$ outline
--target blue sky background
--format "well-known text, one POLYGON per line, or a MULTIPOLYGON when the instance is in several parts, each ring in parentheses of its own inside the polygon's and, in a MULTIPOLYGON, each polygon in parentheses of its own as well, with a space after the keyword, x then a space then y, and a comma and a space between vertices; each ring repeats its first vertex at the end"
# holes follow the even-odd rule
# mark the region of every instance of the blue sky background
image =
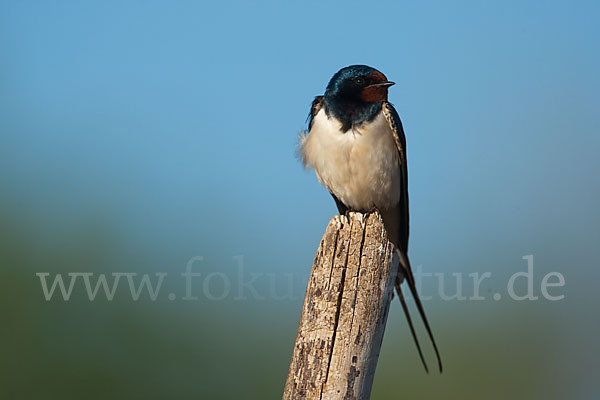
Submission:
MULTIPOLYGON (((359 63, 376 67, 397 83, 389 93, 401 116, 407 136, 412 220, 411 251, 412 262, 431 272, 493 271, 495 277, 485 290, 495 291, 516 271, 524 270, 523 255, 534 254, 539 275, 558 270, 566 276, 565 302, 503 305, 507 318, 517 312, 525 322, 542 313, 558 337, 544 353, 556 368, 539 379, 546 383, 554 373, 565 373, 565 382, 550 384, 546 398, 578 389, 586 399, 589 372, 598 370, 591 358, 600 348, 588 341, 600 325, 593 304, 597 304, 599 221, 600 80, 599 3, 582 1, 422 2, 196 2, 192 1, 0 2, 0 8, 0 203, 5 229, 35 242, 41 258, 49 248, 70 260, 78 241, 95 242, 102 259, 94 268, 83 260, 74 270, 114 271, 128 270, 181 272, 190 256, 203 255, 213 270, 232 270, 235 255, 243 255, 249 272, 293 273, 298 300, 239 306, 249 320, 282 321, 287 330, 282 335, 292 341, 312 257, 327 222, 336 211, 333 200, 295 157, 297 134, 304 128, 312 97, 322 93, 331 75, 343 66, 359 63), (579 369, 563 372, 564 356, 579 369)), ((489 329, 498 303, 474 306, 477 310, 433 300, 426 304, 443 343, 444 329, 460 336, 465 317, 477 327, 489 329)), ((23 284, 36 285, 29 272, 53 268, 15 264, 2 267, 28 277, 23 284)), ((398 317, 392 317, 389 335, 408 337, 398 317)), ((286 364, 292 348, 285 341, 279 363, 286 364)), ((31 309, 44 314, 45 302, 37 298, 31 309)), ((391 376, 394 366, 384 358, 382 363, 391 376)), ((448 349, 450 364, 461 357, 448 349)), ((225 312, 213 303, 214 314, 225 312)))

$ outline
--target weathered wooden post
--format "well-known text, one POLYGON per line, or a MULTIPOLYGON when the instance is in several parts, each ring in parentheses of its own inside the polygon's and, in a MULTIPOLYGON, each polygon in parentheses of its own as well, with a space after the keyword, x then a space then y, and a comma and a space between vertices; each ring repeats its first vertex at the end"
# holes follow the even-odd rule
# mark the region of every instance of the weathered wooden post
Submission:
POLYGON ((396 262, 392 262, 393 245, 389 242, 379 213, 375 212, 366 216, 360 213, 350 213, 348 217, 338 215, 331 220, 322 239, 314 260, 305 298, 291 363, 282 399, 369 399, 391 300, 398 267, 396 262))

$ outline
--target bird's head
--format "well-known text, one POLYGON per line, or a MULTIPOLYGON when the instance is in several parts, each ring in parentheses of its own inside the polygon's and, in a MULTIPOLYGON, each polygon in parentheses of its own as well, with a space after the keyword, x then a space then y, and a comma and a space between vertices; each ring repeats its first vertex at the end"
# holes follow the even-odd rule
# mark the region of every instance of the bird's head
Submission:
POLYGON ((327 87, 324 98, 338 102, 369 103, 387 101, 388 97, 388 88, 395 83, 388 81, 385 75, 379 71, 371 67, 364 65, 353 65, 341 69, 332 77, 327 87))

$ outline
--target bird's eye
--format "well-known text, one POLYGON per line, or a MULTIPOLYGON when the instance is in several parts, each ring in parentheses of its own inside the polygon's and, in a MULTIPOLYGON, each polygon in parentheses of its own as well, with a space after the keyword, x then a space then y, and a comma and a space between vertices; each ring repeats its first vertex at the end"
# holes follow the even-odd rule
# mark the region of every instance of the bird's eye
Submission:
POLYGON ((355 80, 354 80, 357 85, 362 86, 364 83, 364 79, 362 78, 355 78, 355 80))

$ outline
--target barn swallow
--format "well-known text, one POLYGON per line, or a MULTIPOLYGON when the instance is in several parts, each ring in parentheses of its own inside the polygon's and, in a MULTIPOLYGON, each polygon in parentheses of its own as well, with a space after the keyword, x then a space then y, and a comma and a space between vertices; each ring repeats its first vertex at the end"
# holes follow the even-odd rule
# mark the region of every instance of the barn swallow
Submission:
POLYGON ((331 194, 341 215, 350 211, 367 212, 379 209, 389 239, 395 246, 401 270, 395 283, 395 287, 423 365, 428 370, 400 285, 406 280, 435 351, 440 373, 443 369, 439 352, 417 291, 413 274, 408 256, 409 220, 406 141, 400 118, 392 104, 388 102, 388 88, 395 84, 379 71, 366 65, 353 65, 341 69, 330 79, 324 94, 315 98, 312 104, 308 119, 308 132, 301 133, 299 150, 304 166, 313 168, 318 180, 331 194))

